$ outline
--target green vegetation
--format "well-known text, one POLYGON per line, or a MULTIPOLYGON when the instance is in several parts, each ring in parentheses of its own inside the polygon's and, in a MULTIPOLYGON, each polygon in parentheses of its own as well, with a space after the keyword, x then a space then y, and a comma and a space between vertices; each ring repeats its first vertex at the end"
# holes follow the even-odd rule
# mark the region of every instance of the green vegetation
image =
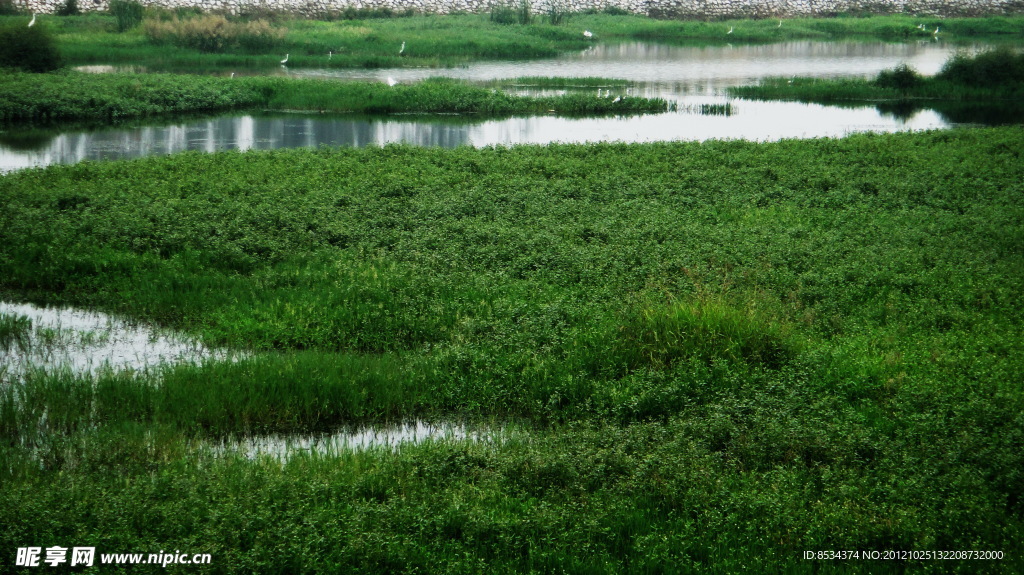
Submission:
MULTIPOLYGON (((236 25, 263 18, 275 29, 288 31, 278 43, 226 46, 221 54, 152 42, 142 27, 132 25, 122 33, 115 32, 126 24, 110 15, 88 14, 53 19, 60 51, 70 65, 99 64, 141 65, 152 71, 254 69, 275 67, 286 52, 290 54, 289 66, 328 68, 421 66, 453 66, 476 60, 542 58, 588 47, 594 42, 583 37, 582 30, 592 30, 595 40, 606 42, 631 39, 678 43, 774 42, 798 40, 834 40, 838 39, 904 41, 920 38, 930 40, 935 26, 941 26, 943 42, 1019 42, 1024 35, 1021 16, 949 19, 884 16, 865 18, 813 19, 776 20, 743 20, 719 22, 657 20, 638 16, 599 14, 560 16, 556 14, 534 19, 529 25, 491 22, 492 15, 417 16, 402 18, 335 19, 375 15, 362 13, 323 15, 329 20, 294 20, 268 12, 228 17, 236 25), (725 35, 730 27, 735 28, 734 34, 725 35), (399 53, 403 41, 406 49, 399 53)), ((150 22, 210 18, 193 13, 151 10, 143 16, 150 22)), ((506 7, 514 23, 520 20, 521 4, 506 7)), ((23 17, 10 17, 11 21, 24 22, 23 17)))
POLYGON ((33 27, 27 27, 24 21, 10 20, 0 23, 0 70, 8 69, 21 70, 32 72, 46 72, 58 69, 61 65, 61 57, 54 39, 47 26, 41 24, 33 27))
POLYGON ((244 22, 233 22, 220 15, 209 15, 181 20, 175 17, 169 20, 146 20, 143 31, 153 44, 169 44, 182 48, 190 48, 205 52, 220 52, 230 49, 243 49, 249 51, 263 51, 273 49, 279 46, 286 32, 283 28, 272 27, 267 21, 259 20, 244 22))
POLYGON ((759 85, 729 88, 729 92, 736 96, 759 99, 784 99, 817 102, 860 101, 882 100, 981 101, 1005 100, 1010 103, 1024 102, 1024 53, 1005 47, 974 55, 959 53, 946 63, 941 71, 933 77, 924 77, 906 65, 882 72, 873 80, 796 78, 773 78, 762 81, 759 85))
POLYGON ((400 113, 443 113, 500 116, 552 113, 563 115, 631 114, 664 112, 671 108, 665 100, 625 97, 619 100, 576 94, 551 97, 516 96, 448 79, 431 79, 415 84, 391 86, 379 83, 362 83, 265 77, 227 78, 149 74, 95 74, 66 72, 44 76, 11 72, 0 78, 0 121, 42 122, 74 120, 113 121, 162 115, 240 109, 266 108, 325 112, 400 113))
MULTIPOLYGON (((0 313, 0 351, 7 352, 13 348, 22 349, 28 347, 32 323, 28 317, 3 313, 0 313)), ((0 370, 0 377, 4 373, 0 370)))
POLYGON ((1003 561, 873 562, 874 571, 1017 572, 1024 566, 1024 418, 1024 204, 1024 133, 1016 127, 849 137, 841 140, 578 145, 448 150, 404 147, 180 155, 22 171, 0 177, 0 288, 6 297, 100 308, 187 331, 212 343, 252 351, 245 359, 166 368, 160 375, 106 374, 91 380, 65 373, 31 373, 19 384, 0 387, 0 547, 96 542, 98 552, 211 552, 215 572, 433 572, 474 573, 813 572, 833 564, 801 559, 802 550, 1003 550, 1003 561), (326 430, 338 425, 415 417, 526 421, 527 433, 502 442, 431 443, 388 450, 250 459, 205 448, 207 440, 248 433, 326 430))
POLYGON ((116 20, 116 29, 120 34, 139 26, 143 20, 144 8, 140 3, 132 0, 112 0, 109 4, 109 10, 116 20))

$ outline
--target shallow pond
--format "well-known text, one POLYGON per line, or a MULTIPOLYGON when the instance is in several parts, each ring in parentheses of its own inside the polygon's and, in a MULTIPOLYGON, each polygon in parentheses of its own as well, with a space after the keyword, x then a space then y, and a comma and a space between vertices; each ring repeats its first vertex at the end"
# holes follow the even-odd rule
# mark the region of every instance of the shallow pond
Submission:
MULTIPOLYGON (((679 111, 656 115, 578 119, 547 116, 491 120, 457 117, 388 116, 384 117, 230 114, 214 118, 169 121, 162 124, 111 129, 54 131, 22 130, 0 132, 0 172, 35 166, 91 160, 132 158, 191 150, 210 151, 288 148, 292 147, 381 145, 394 142, 447 147, 606 141, 644 142, 649 141, 724 139, 776 140, 786 138, 837 137, 864 131, 884 132, 946 128, 957 122, 929 109, 894 115, 871 106, 835 107, 787 102, 761 102, 729 98, 724 88, 754 83, 764 77, 796 75, 814 77, 871 76, 905 62, 926 74, 934 74, 957 48, 931 40, 905 44, 789 41, 783 44, 697 47, 631 43, 598 46, 551 60, 488 62, 455 69, 388 69, 376 70, 280 69, 277 73, 300 77, 327 77, 345 81, 415 82, 439 74, 481 83, 524 76, 601 77, 629 80, 631 85, 602 92, 610 98, 622 94, 663 98, 678 103, 679 111)), ((529 94, 528 88, 511 88, 529 94)))
POLYGON ((0 320, 8 330, 0 340, 0 381, 18 381, 28 370, 43 369, 48 371, 67 370, 75 374, 93 375, 106 370, 143 372, 166 364, 228 358, 229 354, 222 350, 211 350, 197 341, 175 333, 102 313, 69 308, 48 308, 27 304, 0 302, 0 320), (22 329, 10 330, 11 323, 17 323, 22 329), (21 322, 12 322, 12 318, 21 318, 21 322))

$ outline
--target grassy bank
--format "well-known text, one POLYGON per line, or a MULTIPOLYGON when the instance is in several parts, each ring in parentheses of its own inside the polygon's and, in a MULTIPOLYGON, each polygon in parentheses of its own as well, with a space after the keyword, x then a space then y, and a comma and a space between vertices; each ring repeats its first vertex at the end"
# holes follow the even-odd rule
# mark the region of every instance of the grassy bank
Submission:
POLYGON ((815 571, 836 565, 801 559, 803 550, 1003 550, 1003 561, 908 561, 871 563, 879 571, 1014 572, 1024 540, 1023 316, 1022 131, 998 128, 809 141, 575 145, 445 150, 407 147, 181 155, 23 171, 0 178, 0 286, 5 296, 102 308, 189 331, 210 343, 253 350, 245 360, 168 368, 159 380, 112 373, 93 381, 62 373, 32 373, 24 383, 1 387, 0 547, 97 545, 109 552, 180 550, 214 555, 213 572, 558 572, 815 571), (525 419, 537 427, 506 443, 431 444, 388 451, 251 460, 212 452, 201 441, 231 434, 332 429, 335 425, 414 417, 525 419))
MULTIPOLYGON (((41 24, 54 30, 63 60, 70 65, 97 64, 142 65, 153 71, 182 71, 273 68, 288 53, 290 66, 324 68, 430 66, 452 66, 478 60, 552 57, 564 52, 583 49, 597 42, 636 40, 676 43, 776 42, 798 40, 835 40, 840 39, 901 41, 932 39, 934 27, 941 26, 941 40, 949 42, 1018 42, 1024 36, 1021 17, 998 17, 946 19, 887 16, 860 18, 803 19, 779 20, 742 20, 717 22, 656 20, 640 16, 572 15, 560 25, 550 25, 550 19, 538 18, 528 25, 494 23, 487 15, 425 16, 335 21, 272 19, 269 24, 276 34, 254 42, 223 47, 214 52, 150 40, 142 26, 119 33, 112 15, 93 14, 70 17, 41 17, 41 24), (583 29, 595 34, 590 41, 582 36, 583 29)), ((24 17, 0 17, 0 24, 7 20, 24 26, 24 17)))
POLYGON ((624 97, 617 100, 578 94, 550 97, 517 96, 448 79, 434 79, 414 84, 390 86, 382 83, 364 83, 260 77, 234 78, 145 74, 95 74, 64 72, 43 75, 11 72, 0 78, 0 122, 94 121, 105 122, 162 115, 245 109, 295 110, 344 113, 439 113, 502 116, 553 113, 562 115, 630 114, 665 112, 670 106, 665 100, 624 97))

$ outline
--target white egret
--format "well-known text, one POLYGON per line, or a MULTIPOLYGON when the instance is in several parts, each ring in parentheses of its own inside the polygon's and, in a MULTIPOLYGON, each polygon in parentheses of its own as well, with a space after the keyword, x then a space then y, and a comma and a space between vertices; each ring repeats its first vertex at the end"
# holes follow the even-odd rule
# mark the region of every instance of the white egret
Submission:
POLYGON ((933 35, 937 35, 936 36, 939 34, 940 28, 939 29, 938 25, 933 33, 933 35))
POLYGON ((390 77, 387 77, 386 83, 390 86, 395 86, 398 82, 393 78, 389 76, 390 77))
POLYGON ((403 41, 401 46, 400 49, 399 54, 400 56, 403 55, 406 43, 403 41))
POLYGON ((621 101, 622 100, 621 96, 617 96, 613 101, 613 103, 616 103, 621 101))
POLYGON ((232 72, 230 76, 230 78, 234 78, 235 76, 235 72, 232 72))
POLYGON ((588 30, 584 30, 583 32, 583 36, 588 39, 593 37, 593 33, 588 30))
POLYGON ((285 65, 288 61, 290 54, 286 54, 285 58, 282 60, 280 62, 281 65, 285 65))
POLYGON ((332 57, 333 51, 329 51, 328 54, 328 59, 330 60, 332 57))
POLYGON ((777 28, 781 28, 782 24, 782 19, 780 19, 777 28))
POLYGON ((28 23, 28 27, 33 27, 36 21, 36 14, 34 13, 33 12, 31 21, 28 23))
POLYGON ((728 30, 727 34, 732 34, 734 30, 734 27, 730 27, 729 32, 728 30))

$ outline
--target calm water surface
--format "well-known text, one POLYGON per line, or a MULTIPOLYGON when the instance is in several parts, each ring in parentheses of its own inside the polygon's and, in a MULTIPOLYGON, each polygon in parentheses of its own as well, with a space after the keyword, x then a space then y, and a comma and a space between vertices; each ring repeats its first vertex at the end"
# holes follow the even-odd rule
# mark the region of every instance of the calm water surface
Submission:
POLYGON ((783 102, 758 102, 727 97, 723 89, 774 76, 869 77, 903 62, 926 74, 935 74, 957 48, 934 41, 904 44, 820 42, 805 41, 755 46, 682 47, 635 43, 600 46, 551 60, 490 62, 452 69, 292 70, 283 67, 275 73, 298 77, 336 78, 340 81, 415 82, 439 74, 480 83, 523 76, 604 77, 629 80, 633 85, 606 94, 665 98, 678 104, 679 111, 656 115, 575 119, 546 116, 483 121, 462 117, 389 116, 385 117, 231 114, 209 119, 171 121, 165 124, 114 129, 37 132, 14 131, 0 132, 0 171, 81 161, 133 158, 191 150, 212 151, 327 146, 365 146, 400 142, 418 145, 447 147, 607 141, 634 142, 721 139, 773 140, 787 138, 836 137, 863 131, 885 132, 946 128, 953 124, 935 111, 925 110, 906 116, 893 116, 870 106, 846 108, 783 102), (702 115, 701 104, 730 104, 729 115, 702 115))
POLYGON ((183 362, 196 363, 210 359, 227 359, 231 356, 225 351, 209 349, 198 341, 167 330, 159 330, 147 325, 102 313, 67 307, 40 307, 32 304, 0 302, 0 314, 18 317, 26 317, 32 322, 26 338, 0 347, 0 382, 21 380, 27 372, 35 369, 64 370, 80 375, 93 375, 107 371, 126 371, 142 372, 164 365, 183 362))

